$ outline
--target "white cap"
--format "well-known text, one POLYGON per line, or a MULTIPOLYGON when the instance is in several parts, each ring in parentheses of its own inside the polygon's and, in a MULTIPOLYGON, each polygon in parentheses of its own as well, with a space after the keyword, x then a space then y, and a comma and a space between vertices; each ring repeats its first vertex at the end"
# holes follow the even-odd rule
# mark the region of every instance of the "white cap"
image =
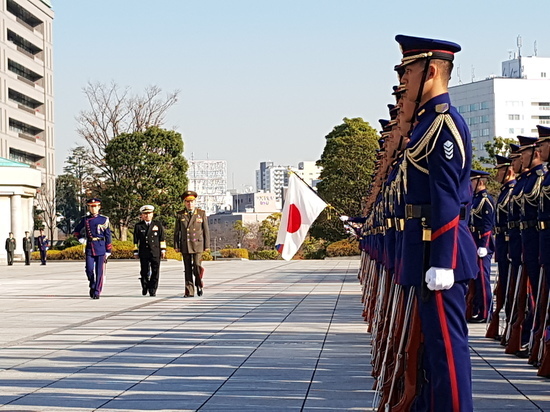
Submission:
POLYGON ((155 208, 151 205, 145 205, 140 208, 140 213, 146 213, 153 212, 155 208))

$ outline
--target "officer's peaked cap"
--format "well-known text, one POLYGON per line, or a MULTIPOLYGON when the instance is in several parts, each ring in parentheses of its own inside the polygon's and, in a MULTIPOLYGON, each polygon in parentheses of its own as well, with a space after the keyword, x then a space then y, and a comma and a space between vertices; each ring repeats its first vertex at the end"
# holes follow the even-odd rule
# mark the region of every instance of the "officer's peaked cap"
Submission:
POLYGON ((184 192, 181 197, 183 201, 188 200, 195 200, 198 196, 196 192, 194 191, 188 190, 184 192))
POLYGON ((470 179, 474 179, 487 178, 490 174, 490 173, 485 171, 477 170, 472 169, 470 172, 470 179))
POLYGON ((511 159, 507 157, 503 156, 496 154, 498 155, 495 155, 496 162, 496 166, 494 167, 498 168, 511 165, 511 159))
POLYGON ((92 198, 91 198, 86 201, 86 204, 92 206, 99 205, 101 204, 101 200, 98 198, 94 198, 96 197, 92 198))
POLYGON ((155 209, 153 205, 145 205, 140 208, 140 213, 150 213, 154 212, 154 208, 155 209))
POLYGON ((536 137, 521 136, 517 136, 518 141, 519 139, 520 146, 519 150, 520 152, 527 149, 536 147, 537 145, 538 138, 536 137))
POLYGON ((398 35, 394 38, 400 45, 403 56, 402 61, 400 66, 402 67, 418 60, 429 58, 432 59, 437 59, 450 61, 454 61, 454 54, 461 50, 461 46, 453 42, 442 40, 416 37, 404 35, 398 35))
POLYGON ((535 126, 537 127, 540 141, 550 140, 550 127, 539 125, 535 126))

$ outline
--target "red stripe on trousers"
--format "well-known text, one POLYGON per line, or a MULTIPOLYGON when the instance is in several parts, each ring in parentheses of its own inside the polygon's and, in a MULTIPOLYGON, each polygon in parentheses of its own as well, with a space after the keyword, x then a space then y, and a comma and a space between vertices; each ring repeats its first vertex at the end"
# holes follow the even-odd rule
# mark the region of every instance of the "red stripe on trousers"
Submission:
POLYGON ((460 411, 460 406, 458 392, 458 387, 455 364, 449 331, 445 314, 444 302, 443 301, 442 291, 435 291, 434 293, 436 300, 442 334, 449 368, 449 375, 451 387, 453 411, 458 412, 460 411))

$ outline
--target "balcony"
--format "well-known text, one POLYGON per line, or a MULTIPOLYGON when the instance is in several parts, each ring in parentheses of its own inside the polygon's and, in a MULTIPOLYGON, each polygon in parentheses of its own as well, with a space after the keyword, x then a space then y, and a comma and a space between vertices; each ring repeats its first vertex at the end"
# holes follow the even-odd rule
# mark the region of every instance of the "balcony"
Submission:
POLYGON ((27 56, 33 59, 37 59, 43 61, 43 50, 40 48, 16 33, 8 29, 7 32, 7 40, 15 45, 18 51, 27 56))
POLYGON ((7 11, 12 14, 17 22, 29 30, 35 32, 39 33, 43 36, 44 30, 44 26, 43 21, 24 8, 13 0, 7 0, 7 11))

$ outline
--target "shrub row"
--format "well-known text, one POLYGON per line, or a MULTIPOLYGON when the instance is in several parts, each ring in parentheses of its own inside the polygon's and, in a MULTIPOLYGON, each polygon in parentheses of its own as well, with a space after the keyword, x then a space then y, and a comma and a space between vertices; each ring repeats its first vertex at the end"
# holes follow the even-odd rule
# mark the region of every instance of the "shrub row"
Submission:
POLYGON ((360 251, 358 247, 358 241, 350 241, 347 239, 343 239, 345 240, 338 241, 331 244, 326 248, 326 256, 330 257, 351 256, 360 255, 360 251))

